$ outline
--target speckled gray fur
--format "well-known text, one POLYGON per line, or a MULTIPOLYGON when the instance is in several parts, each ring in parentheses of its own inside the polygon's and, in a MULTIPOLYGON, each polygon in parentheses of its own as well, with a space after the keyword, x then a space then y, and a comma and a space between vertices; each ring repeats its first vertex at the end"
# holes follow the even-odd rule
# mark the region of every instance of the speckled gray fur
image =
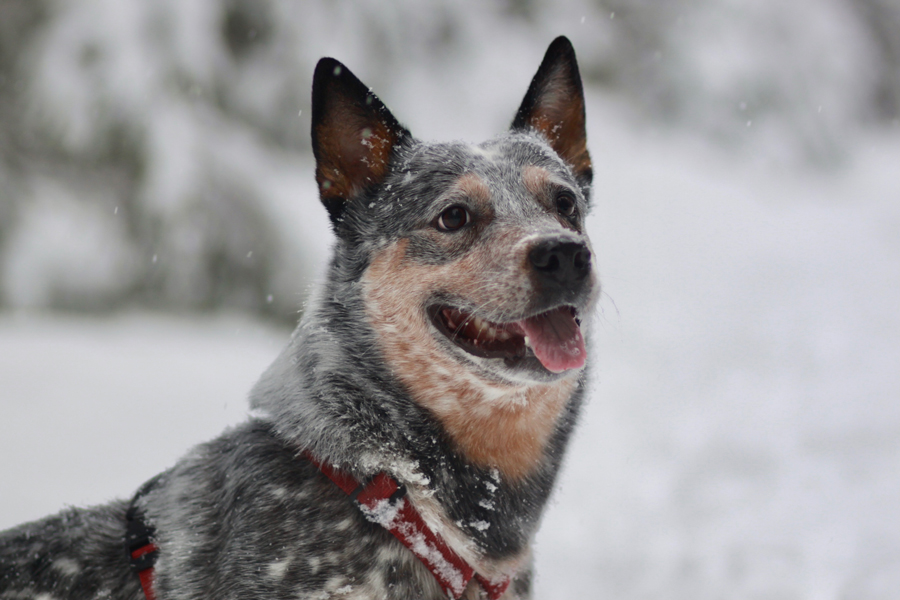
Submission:
MULTIPOLYGON (((556 219, 527 198, 520 175, 525 164, 543 167, 574 190, 581 216, 588 211, 589 177, 577 176, 540 134, 521 128, 478 146, 461 143, 424 144, 404 132, 391 155, 391 167, 384 179, 346 203, 333 219, 337 237, 327 279, 311 300, 288 346, 262 377, 250 395, 257 417, 196 448, 165 474, 140 503, 155 528, 160 557, 155 570, 158 600, 297 598, 445 598, 429 571, 382 527, 367 520, 348 497, 300 455, 305 449, 363 479, 385 469, 406 484, 411 472, 428 486, 444 513, 487 559, 500 560, 527 552, 555 479, 583 398, 584 374, 564 408, 537 469, 519 481, 509 482, 490 469, 474 465, 455 449, 438 420, 409 397, 387 367, 377 345, 377 335, 366 316, 361 281, 373 255, 400 238, 407 238, 418 263, 439 265, 456 259, 462 250, 448 251, 416 233, 429 226, 444 207, 437 200, 463 173, 475 173, 490 186, 494 224, 530 223, 534 232, 559 230, 556 219)), ((144 598, 135 576, 129 569, 123 547, 125 502, 93 508, 71 510, 0 534, 0 600, 113 598, 135 600, 144 598)), ((531 573, 527 567, 519 573, 504 598, 529 598, 531 573)), ((490 228, 472 243, 492 244, 490 228)), ((484 306, 486 318, 505 317, 484 306)), ((587 304, 587 298, 572 298, 573 303, 587 304)), ((470 585, 469 598, 481 593, 470 585)))

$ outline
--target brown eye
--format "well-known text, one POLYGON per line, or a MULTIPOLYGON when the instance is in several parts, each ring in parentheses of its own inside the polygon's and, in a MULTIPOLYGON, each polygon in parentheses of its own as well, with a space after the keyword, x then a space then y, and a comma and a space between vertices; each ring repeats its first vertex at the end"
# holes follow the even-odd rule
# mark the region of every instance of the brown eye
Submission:
POLYGON ((559 214, 564 217, 570 218, 576 215, 577 209, 575 197, 571 192, 565 191, 557 193, 556 200, 556 207, 559 214))
POLYGON ((437 229, 444 231, 455 231, 466 225, 470 220, 470 216, 465 208, 458 206, 452 206, 443 211, 439 216, 436 222, 437 229))

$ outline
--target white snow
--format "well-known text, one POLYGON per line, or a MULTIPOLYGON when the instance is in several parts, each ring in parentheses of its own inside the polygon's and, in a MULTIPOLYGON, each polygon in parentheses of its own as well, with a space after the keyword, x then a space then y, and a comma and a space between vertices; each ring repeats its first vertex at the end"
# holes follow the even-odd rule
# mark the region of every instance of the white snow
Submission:
POLYGON ((93 319, 39 314, 6 314, 0 314, 0 458, 0 529, 55 512, 67 505, 93 504, 130 496, 144 481, 172 464, 192 446, 217 435, 227 426, 243 420, 247 412, 246 393, 288 338, 290 334, 238 316, 206 317, 162 317, 146 313, 93 319))
POLYGON ((283 579, 288 567, 290 563, 290 559, 282 559, 284 560, 275 561, 269 564, 267 568, 267 575, 271 578, 277 580, 283 579))
POLYGON ((442 579, 442 583, 446 583, 453 595, 458 597, 464 590, 468 582, 464 573, 447 559, 440 549, 428 540, 423 532, 412 523, 408 521, 395 522, 394 518, 405 502, 405 498, 399 500, 393 516, 388 519, 375 521, 390 529, 395 529, 402 534, 408 542, 403 542, 411 551, 428 565, 430 570, 442 579))
POLYGON ((900 205, 890 172, 900 158, 900 143, 894 138, 857 140, 860 153, 849 168, 830 173, 781 170, 756 162, 724 157, 683 139, 657 134, 631 135, 607 123, 593 130, 597 186, 591 229, 605 291, 602 311, 594 326, 594 392, 567 460, 556 505, 550 508, 536 543, 538 597, 695 598, 893 598, 900 587, 900 303, 900 205))
POLYGON ((485 521, 477 520, 471 522, 470 525, 479 531, 485 531, 490 527, 490 523, 485 521))
POLYGON ((395 526, 395 521, 398 515, 399 510, 403 507, 405 501, 392 502, 388 499, 381 499, 376 501, 374 505, 370 506, 365 504, 360 504, 359 507, 367 519, 372 522, 378 524, 387 529, 390 529, 395 526))

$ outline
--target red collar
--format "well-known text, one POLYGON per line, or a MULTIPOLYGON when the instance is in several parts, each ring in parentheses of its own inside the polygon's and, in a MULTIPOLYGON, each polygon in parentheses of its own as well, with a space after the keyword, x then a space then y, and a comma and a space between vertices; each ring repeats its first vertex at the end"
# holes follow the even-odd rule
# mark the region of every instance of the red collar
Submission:
POLYGON ((503 595, 510 583, 510 577, 492 581, 475 572, 473 568, 451 549, 444 540, 427 526, 419 512, 405 496, 405 489, 397 480, 383 472, 376 475, 363 485, 350 475, 320 462, 306 451, 305 457, 355 501, 368 520, 378 523, 392 534, 412 552, 430 571, 448 596, 455 600, 460 598, 473 576, 487 593, 490 600, 497 600, 503 595))

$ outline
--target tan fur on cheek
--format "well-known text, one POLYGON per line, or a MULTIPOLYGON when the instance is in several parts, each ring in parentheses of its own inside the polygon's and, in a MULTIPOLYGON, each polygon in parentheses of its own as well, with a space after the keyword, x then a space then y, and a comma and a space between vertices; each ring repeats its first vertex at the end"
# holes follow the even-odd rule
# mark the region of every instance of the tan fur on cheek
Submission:
POLYGON ((463 279, 457 273, 466 273, 467 261, 477 264, 481 257, 471 255, 455 263, 438 266, 416 264, 406 258, 407 240, 401 240, 380 252, 372 262, 363 279, 366 309, 388 366, 414 400, 437 417, 460 452, 479 466, 496 468, 507 478, 518 479, 532 471, 539 465, 545 447, 565 403, 577 386, 576 377, 571 377, 549 384, 516 385, 484 380, 473 373, 457 358, 449 355, 435 337, 425 311, 425 303, 434 290, 450 288, 464 293, 466 286, 478 286, 471 278, 463 279))

